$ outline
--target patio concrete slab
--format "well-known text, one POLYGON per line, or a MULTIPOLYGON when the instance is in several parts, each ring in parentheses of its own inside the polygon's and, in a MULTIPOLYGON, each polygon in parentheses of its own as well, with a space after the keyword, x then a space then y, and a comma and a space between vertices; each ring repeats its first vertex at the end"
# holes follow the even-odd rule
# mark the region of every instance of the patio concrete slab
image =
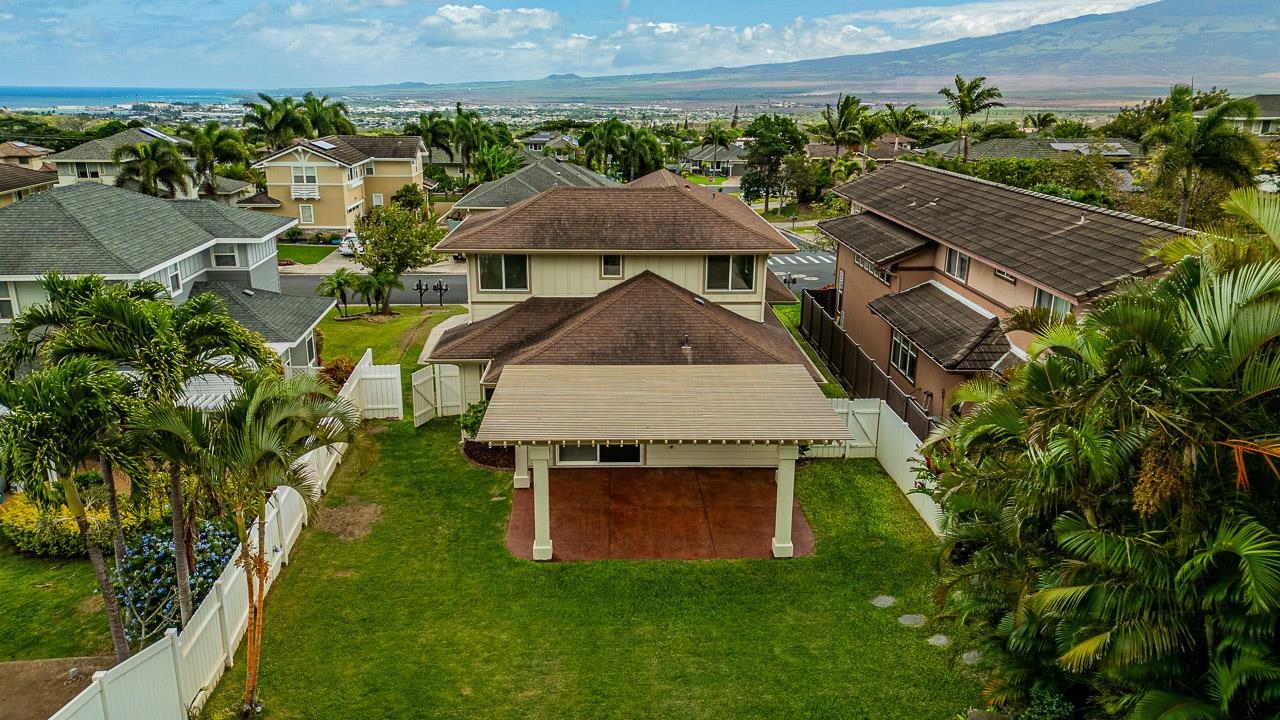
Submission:
MULTIPOLYGON (((773 468, 586 468, 578 469, 554 468, 549 475, 550 514, 555 561, 610 559, 738 559, 771 557, 775 493, 773 468)), ((532 490, 517 488, 506 538, 508 549, 519 558, 532 559, 533 525, 532 490)), ((798 503, 793 506, 793 541, 796 556, 812 554, 815 543, 813 533, 798 503)))

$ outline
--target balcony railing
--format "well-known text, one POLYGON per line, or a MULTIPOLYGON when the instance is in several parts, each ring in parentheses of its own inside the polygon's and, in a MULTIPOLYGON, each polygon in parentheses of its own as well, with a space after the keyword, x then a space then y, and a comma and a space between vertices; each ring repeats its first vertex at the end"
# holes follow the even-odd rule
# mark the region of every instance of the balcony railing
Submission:
POLYGON ((320 199, 320 188, 318 184, 314 183, 295 183, 291 185, 291 199, 320 199))

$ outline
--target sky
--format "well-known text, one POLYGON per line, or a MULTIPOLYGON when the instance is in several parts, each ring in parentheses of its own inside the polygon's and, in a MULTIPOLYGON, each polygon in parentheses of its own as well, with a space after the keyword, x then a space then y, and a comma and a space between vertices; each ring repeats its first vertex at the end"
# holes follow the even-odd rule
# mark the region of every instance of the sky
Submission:
POLYGON ((808 0, 804 3, 763 0, 551 0, 432 2, 417 0, 43 0, 0 0, 0 66, 5 68, 3 85, 247 88, 332 87, 412 81, 433 83, 533 79, 556 73, 587 75, 632 74, 775 62, 902 49, 965 37, 998 33, 1083 15, 1130 9, 1154 0, 933 0, 927 5, 914 0, 808 0))

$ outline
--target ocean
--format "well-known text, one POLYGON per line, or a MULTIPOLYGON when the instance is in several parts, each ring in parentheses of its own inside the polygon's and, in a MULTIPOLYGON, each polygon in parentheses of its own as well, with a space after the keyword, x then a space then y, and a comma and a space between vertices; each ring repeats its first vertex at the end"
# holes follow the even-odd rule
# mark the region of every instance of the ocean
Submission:
POLYGON ((179 102, 208 104, 219 103, 237 103, 254 95, 254 91, 233 89, 152 88, 102 87, 42 87, 0 86, 0 109, 16 110, 20 109, 73 111, 86 107, 102 107, 115 105, 154 102, 179 102))

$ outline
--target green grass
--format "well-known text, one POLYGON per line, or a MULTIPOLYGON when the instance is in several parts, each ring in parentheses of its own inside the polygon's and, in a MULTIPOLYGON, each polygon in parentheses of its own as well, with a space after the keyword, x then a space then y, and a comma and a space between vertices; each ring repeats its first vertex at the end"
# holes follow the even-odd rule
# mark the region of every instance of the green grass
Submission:
POLYGON ((720 176, 711 177, 697 174, 687 176, 687 179, 697 184, 704 185, 720 185, 724 183, 727 178, 720 176))
POLYGON ((111 652, 106 621, 92 568, 87 560, 44 559, 25 556, 16 552, 6 543, 0 543, 0 661, 87 656, 111 652))
MULTIPOLYGON (((503 543, 512 492, 509 474, 473 468, 458 453, 456 423, 444 418, 416 430, 407 421, 389 424, 339 469, 319 512, 354 503, 377 503, 382 513, 368 535, 350 541, 312 526, 305 531, 267 601, 261 693, 271 720, 347 718, 875 718, 879 720, 944 720, 979 702, 979 685, 953 658, 966 647, 933 648, 924 641, 934 630, 905 628, 895 618, 906 612, 930 613, 934 538, 875 461, 815 461, 797 471, 797 492, 819 539, 814 556, 783 561, 611 561, 539 564, 513 558, 503 543), (898 597, 898 605, 882 611, 868 601, 882 592, 898 597)), ((243 653, 206 705, 207 718, 233 717, 244 681, 243 653)))
POLYGON ((349 309, 354 319, 338 320, 339 314, 336 308, 320 323, 319 328, 324 337, 322 358, 330 358, 345 355, 358 361, 368 347, 373 349, 373 361, 377 364, 400 364, 402 368, 402 383, 405 389, 407 408, 412 373, 421 367, 417 361, 431 329, 448 317, 466 311, 463 307, 454 305, 438 306, 394 306, 395 316, 367 315, 365 306, 352 304, 349 309))
POLYGON ((279 260, 291 260, 297 263, 309 265, 317 263, 333 252, 337 247, 332 245, 298 244, 281 243, 277 245, 278 256, 279 260))
POLYGON ((779 305, 773 307, 775 313, 790 332, 802 349, 810 359, 819 369, 828 382, 822 384, 823 393, 829 398, 847 398, 848 394, 835 378, 829 369, 809 343, 801 336, 798 329, 801 316, 801 307, 799 303, 787 305, 779 305))
POLYGON ((800 204, 798 210, 795 203, 789 203, 780 207, 771 206, 768 212, 761 212, 762 216, 771 222, 778 222, 791 221, 794 212, 797 221, 805 221, 822 219, 818 208, 808 204, 800 204))

